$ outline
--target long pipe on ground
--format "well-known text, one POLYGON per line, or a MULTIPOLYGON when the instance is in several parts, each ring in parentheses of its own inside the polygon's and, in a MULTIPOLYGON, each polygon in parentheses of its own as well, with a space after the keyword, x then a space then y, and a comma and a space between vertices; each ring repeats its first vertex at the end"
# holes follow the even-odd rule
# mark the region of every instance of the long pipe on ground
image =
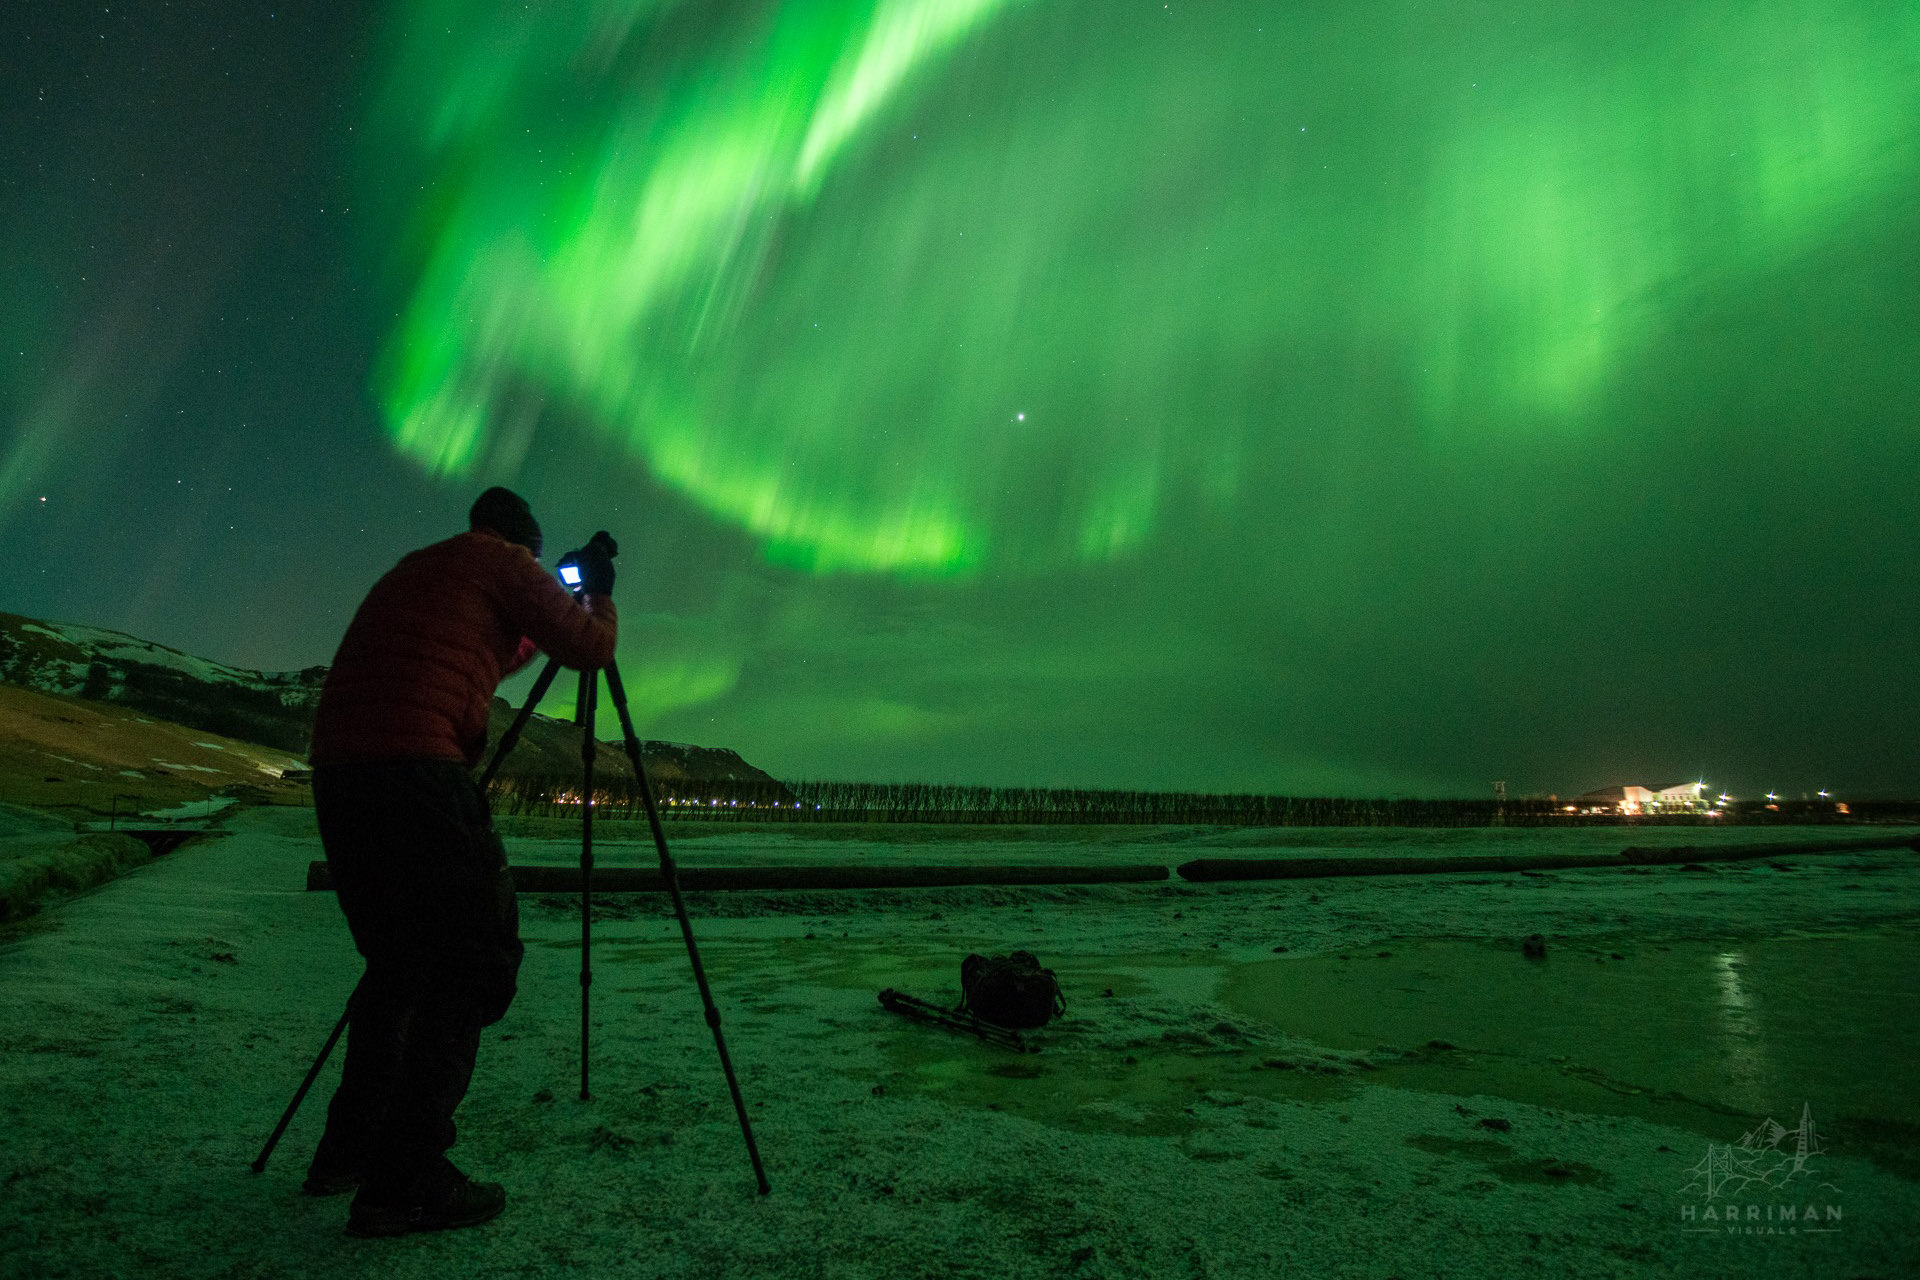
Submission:
POLYGON ((1912 836, 1873 839, 1757 845, 1689 846, 1662 848, 1631 847, 1614 855, 1483 855, 1423 858, 1397 857, 1297 858, 1269 859, 1199 859, 1182 864, 1175 869, 1183 879, 1199 882, 1361 876, 1608 868, 1745 860, 1801 854, 1861 852, 1903 848, 1920 849, 1920 841, 1912 836))
MULTIPOLYGON (((1362 857, 1192 860, 1175 868, 1181 878, 1193 882, 1569 870, 1750 860, 1783 856, 1877 851, 1902 848, 1920 850, 1920 840, 1910 837, 1726 846, 1630 847, 1616 854, 1476 855, 1452 857, 1362 857)), ((1143 883, 1169 880, 1167 867, 1149 864, 1088 866, 974 865, 833 866, 776 866, 682 868, 677 871, 681 888, 695 891, 884 889, 988 886, 1143 883)), ((517 891, 525 893, 579 892, 583 881, 579 869, 560 866, 516 866, 511 869, 517 891)), ((610 892, 658 892, 667 890, 659 870, 650 868, 596 868, 594 888, 610 892)), ((307 889, 324 891, 333 888, 324 860, 309 863, 307 889)))
MULTIPOLYGON (((1133 865, 1084 867, 1035 865, 955 865, 876 867, 822 866, 782 866, 677 868, 677 880, 683 889, 697 891, 742 890, 802 890, 953 887, 958 886, 1095 884, 1163 881, 1170 878, 1166 866, 1137 863, 1133 865)), ((568 866, 521 866, 510 868, 517 891, 524 893, 578 892, 582 873, 568 866)), ((654 892, 667 890, 659 869, 595 867, 593 884, 596 892, 654 892)), ((309 863, 307 889, 330 890, 333 886, 324 860, 309 863)))

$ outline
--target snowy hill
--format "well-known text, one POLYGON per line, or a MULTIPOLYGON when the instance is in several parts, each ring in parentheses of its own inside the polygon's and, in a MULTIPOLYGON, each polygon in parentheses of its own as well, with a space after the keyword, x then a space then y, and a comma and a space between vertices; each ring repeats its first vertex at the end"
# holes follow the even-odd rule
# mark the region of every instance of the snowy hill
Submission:
POLYGON ((44 621, 0 612, 0 681, 36 690, 124 706, 194 728, 292 752, 304 753, 326 668, 315 667, 293 672, 262 672, 229 666, 109 629, 44 621))

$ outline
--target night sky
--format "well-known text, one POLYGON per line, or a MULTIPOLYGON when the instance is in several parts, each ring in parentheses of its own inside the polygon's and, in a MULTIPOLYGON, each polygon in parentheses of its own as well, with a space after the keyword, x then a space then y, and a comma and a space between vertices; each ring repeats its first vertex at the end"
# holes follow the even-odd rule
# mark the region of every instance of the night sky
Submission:
POLYGON ((405 551, 457 531, 481 487, 509 483, 533 501, 553 556, 604 526, 621 540, 622 665, 645 735, 729 746, 780 776, 1473 797, 1700 778, 1734 793, 1920 794, 1920 614, 1913 567, 1920 504, 1920 10, 1906 0, 1574 4, 1077 0, 412 0, 285 4, 10 4, 0 18, 0 540, 0 610, 118 628, 243 667, 325 663, 369 583, 405 551))

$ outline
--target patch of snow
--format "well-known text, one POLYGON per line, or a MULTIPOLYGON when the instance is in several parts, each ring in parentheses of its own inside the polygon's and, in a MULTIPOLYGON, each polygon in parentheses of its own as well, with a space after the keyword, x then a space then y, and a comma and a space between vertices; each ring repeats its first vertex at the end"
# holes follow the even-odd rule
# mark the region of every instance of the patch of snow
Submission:
POLYGON ((167 821, 202 818, 223 811, 239 802, 233 797, 211 797, 204 800, 188 801, 168 809, 144 811, 141 816, 167 821))
POLYGON ((252 683, 258 674, 196 657, 183 652, 100 628, 73 625, 63 626, 64 638, 104 657, 168 667, 207 681, 252 683))

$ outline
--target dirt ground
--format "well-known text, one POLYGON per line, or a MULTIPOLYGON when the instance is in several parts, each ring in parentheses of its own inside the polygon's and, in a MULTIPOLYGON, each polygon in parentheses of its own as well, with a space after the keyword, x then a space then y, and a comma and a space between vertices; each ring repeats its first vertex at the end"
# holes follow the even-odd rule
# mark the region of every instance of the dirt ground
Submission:
POLYGON ((305 767, 305 762, 286 752, 159 720, 126 708, 0 684, 0 795, 15 805, 29 806, 80 821, 204 800, 214 792, 245 788, 259 800, 310 801, 306 787, 281 781, 280 770, 305 767))
MULTIPOLYGON (((337 1068, 331 1064, 264 1175, 248 1166, 336 1017, 359 968, 331 895, 303 892, 305 864, 320 853, 306 811, 256 808, 229 819, 230 836, 183 848, 0 936, 0 1276, 635 1276, 874 1277, 1903 1276, 1920 1272, 1913 1089, 1873 1085, 1912 1072, 1910 991, 1891 1001, 1849 984, 1911 985, 1913 968, 1875 960, 1915 931, 1920 860, 1907 850, 1651 871, 1011 889, 695 895, 688 901, 774 1192, 758 1196, 675 925, 657 896, 604 901, 595 919, 591 1101, 579 1100, 579 920, 574 899, 523 899, 528 954, 517 1004, 485 1038, 455 1160, 509 1188, 508 1212, 483 1228, 386 1242, 344 1238, 345 1201, 304 1198, 297 1190, 337 1068), (1028 948, 1059 972, 1070 1006, 1033 1055, 1016 1055, 887 1014, 874 997, 885 985, 950 1002, 963 955, 1028 948), (1766 1185, 1700 1187, 1695 1171, 1773 1118, 1792 1134, 1805 1111, 1820 1125, 1812 1156, 1766 1185), (1669 1028, 1673 1046, 1603 1032, 1645 1021, 1669 1028), (1527 969, 1517 940, 1545 935, 1548 968, 1527 969)), ((1176 832, 1037 842, 1047 860, 1138 861, 1155 843, 1202 847, 1213 836, 1176 832)), ((689 854, 714 862, 799 856, 773 837, 744 832, 689 854)), ((879 832, 862 856, 949 861, 965 849, 891 845, 879 832)), ((565 840, 511 846, 516 860, 561 860, 565 840)))

